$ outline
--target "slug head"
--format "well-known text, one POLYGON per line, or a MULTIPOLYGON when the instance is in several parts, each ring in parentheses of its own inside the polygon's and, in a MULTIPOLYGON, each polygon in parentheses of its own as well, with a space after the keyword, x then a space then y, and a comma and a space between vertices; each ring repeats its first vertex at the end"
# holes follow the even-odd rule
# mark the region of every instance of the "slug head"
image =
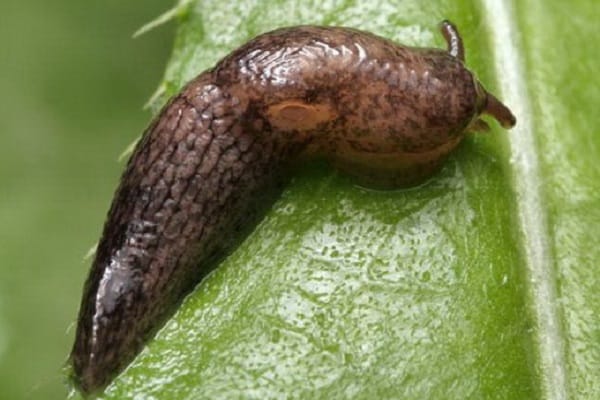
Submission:
MULTIPOLYGON (((503 128, 508 129, 512 128, 516 123, 516 119, 509 109, 493 95, 487 91, 479 81, 473 75, 473 80, 476 92, 476 114, 466 129, 468 131, 488 131, 489 127, 485 121, 478 118, 483 113, 490 115, 498 121, 503 128)), ((461 36, 456 27, 453 23, 447 20, 443 20, 439 26, 440 31, 447 43, 447 53, 462 64, 465 60, 465 55, 463 42, 461 36)))

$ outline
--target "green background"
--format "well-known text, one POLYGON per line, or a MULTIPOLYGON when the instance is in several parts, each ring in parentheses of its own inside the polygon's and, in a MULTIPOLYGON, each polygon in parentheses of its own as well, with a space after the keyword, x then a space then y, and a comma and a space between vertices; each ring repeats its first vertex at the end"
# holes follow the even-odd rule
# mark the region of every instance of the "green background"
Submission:
POLYGON ((0 384, 0 399, 61 399, 67 392, 61 370, 70 349, 83 281, 89 267, 83 258, 89 248, 96 242, 122 166, 117 160, 118 155, 145 127, 151 113, 142 109, 161 79, 172 45, 172 27, 167 27, 135 40, 131 39, 133 33, 143 24, 169 7, 171 3, 157 0, 125 2, 114 0, 98 2, 5 0, 0 8, 0 384))
MULTIPOLYGON (((489 90, 506 100, 518 116, 517 129, 470 137, 435 178, 422 187, 406 191, 378 192, 363 189, 318 163, 299 173, 261 225, 191 296, 135 362, 107 391, 105 398, 240 398, 394 398, 595 399, 600 397, 599 249, 597 243, 600 226, 599 112, 600 88, 594 74, 600 62, 596 49, 600 4, 592 1, 499 1, 342 1, 296 2, 276 0, 227 2, 186 0, 176 13, 178 24, 175 46, 156 106, 191 77, 252 36, 280 25, 311 23, 356 26, 402 42, 423 46, 444 46, 435 26, 444 17, 456 22, 465 40, 467 63, 489 90)), ((160 80, 171 46, 170 28, 161 28, 133 42, 129 34, 171 4, 110 2, 98 7, 61 2, 50 5, 9 5, 0 20, 3 102, 1 109, 0 276, 0 398, 62 398, 65 392, 60 367, 69 350, 81 286, 89 264, 81 256, 95 242, 122 166, 114 159, 143 128, 150 115, 140 108, 160 80)))

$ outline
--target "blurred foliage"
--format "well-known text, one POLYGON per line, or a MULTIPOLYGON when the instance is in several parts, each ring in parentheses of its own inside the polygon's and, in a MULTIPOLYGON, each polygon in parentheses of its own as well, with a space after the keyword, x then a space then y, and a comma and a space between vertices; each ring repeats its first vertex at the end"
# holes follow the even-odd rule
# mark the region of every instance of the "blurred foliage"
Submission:
POLYGON ((122 167, 116 157, 147 125, 152 113, 142 108, 161 78, 172 44, 172 26, 132 41, 132 35, 138 28, 169 7, 171 3, 157 0, 128 2, 112 0, 95 3, 66 0, 26 2, 7 0, 2 2, 0 17, 0 151, 0 222, 0 399, 64 399, 67 391, 63 369, 73 338, 73 330, 83 283, 90 264, 82 260, 87 250, 96 242, 122 167))

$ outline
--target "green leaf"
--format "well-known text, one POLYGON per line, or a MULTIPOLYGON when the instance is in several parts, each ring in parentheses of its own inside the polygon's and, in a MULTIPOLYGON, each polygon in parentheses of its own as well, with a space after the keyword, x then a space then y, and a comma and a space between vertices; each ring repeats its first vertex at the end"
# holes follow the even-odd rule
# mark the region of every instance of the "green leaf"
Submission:
POLYGON ((185 82, 254 35, 280 26, 311 23, 357 27, 412 46, 444 46, 436 25, 445 17, 455 22, 464 36, 468 66, 516 112, 518 124, 510 133, 496 127, 490 135, 470 137, 435 178, 412 190, 382 192, 366 190, 318 163, 298 174, 269 214, 245 242, 198 287, 128 369, 107 390, 102 398, 250 398, 463 399, 600 398, 600 307, 597 239, 600 232, 600 170, 596 163, 600 152, 598 100, 600 91, 594 75, 600 61, 596 47, 599 2, 577 1, 430 1, 310 2, 280 1, 261 2, 186 1, 167 17, 179 17, 179 31, 156 106, 178 90, 185 82))

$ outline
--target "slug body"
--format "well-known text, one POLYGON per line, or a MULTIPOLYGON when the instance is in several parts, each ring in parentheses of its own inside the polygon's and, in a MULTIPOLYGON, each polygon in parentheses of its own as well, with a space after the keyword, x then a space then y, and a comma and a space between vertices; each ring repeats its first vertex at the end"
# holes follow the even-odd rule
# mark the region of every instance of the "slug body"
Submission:
POLYGON ((171 99, 145 133, 129 161, 111 207, 83 295, 74 346, 71 355, 75 383, 85 394, 102 388, 138 353, 145 341, 159 328, 178 302, 202 279, 216 259, 226 253, 271 203, 286 177, 289 166, 306 157, 326 157, 338 168, 356 177, 360 182, 385 188, 419 183, 433 173, 462 139, 466 131, 488 127, 479 117, 484 111, 492 115, 505 127, 513 126, 516 120, 505 106, 488 93, 464 66, 462 42, 453 25, 443 21, 441 29, 448 42, 448 50, 409 48, 355 29, 305 26, 278 30, 253 39, 192 81, 177 95, 171 99))

